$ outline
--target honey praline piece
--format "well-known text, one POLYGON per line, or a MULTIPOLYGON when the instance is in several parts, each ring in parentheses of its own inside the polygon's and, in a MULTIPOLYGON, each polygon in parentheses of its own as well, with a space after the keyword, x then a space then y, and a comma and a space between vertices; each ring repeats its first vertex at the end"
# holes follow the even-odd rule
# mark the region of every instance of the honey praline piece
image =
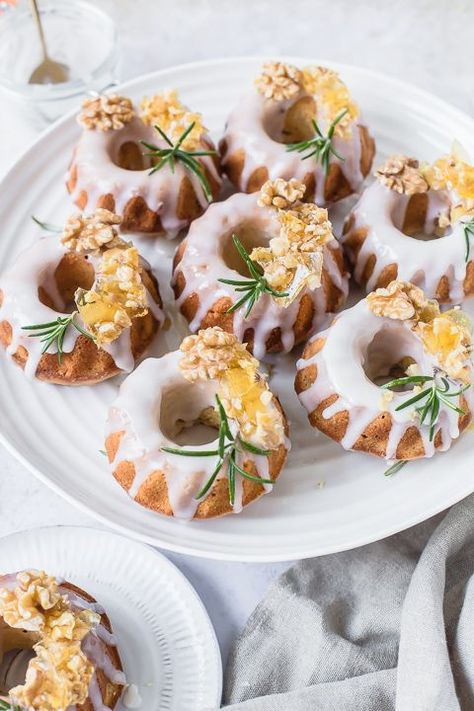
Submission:
POLYGON ((245 304, 233 312, 228 311, 242 295, 234 286, 223 283, 221 279, 239 281, 249 279, 249 274, 233 243, 234 233, 250 255, 254 248, 268 248, 272 240, 279 239, 282 228, 280 220, 283 210, 262 204, 259 194, 235 194, 226 200, 212 205, 204 215, 193 223, 186 238, 177 250, 174 262, 173 287, 178 306, 187 320, 192 331, 216 325, 234 334, 251 349, 259 359, 267 353, 288 352, 297 344, 305 341, 325 316, 340 309, 345 301, 348 289, 348 277, 345 271, 341 248, 332 236, 319 249, 322 259, 319 286, 304 286, 290 303, 274 298, 268 293, 262 293, 247 316, 245 304))
POLYGON ((68 581, 60 581, 42 571, 28 570, 0 576, 0 644, 4 700, 16 707, 40 711, 51 709, 64 710, 75 707, 80 711, 111 711, 116 707, 126 683, 116 639, 105 611, 90 594, 68 581))
POLYGON ((257 371, 254 358, 242 346, 234 351, 235 337, 216 328, 206 330, 184 340, 182 347, 191 344, 186 353, 182 351, 171 352, 158 359, 145 359, 121 386, 119 396, 109 409, 105 445, 113 476, 137 503, 160 514, 186 519, 206 519, 239 512, 246 506, 271 490, 284 465, 289 445, 286 435, 288 430, 286 418, 279 403, 257 371), (236 463, 250 478, 231 471, 232 442, 226 437, 226 454, 220 464, 218 427, 222 421, 216 402, 217 393, 237 447, 236 463), (185 451, 212 453, 205 456, 191 456, 168 451, 163 448, 185 451), (240 444, 241 440, 252 443, 250 447, 240 444), (265 450, 266 454, 256 452, 254 447, 265 450), (183 368, 183 359, 187 360, 188 368, 183 368))
POLYGON ((305 198, 322 206, 330 204, 350 195, 357 190, 370 170, 375 150, 375 143, 347 89, 335 71, 322 67, 307 67, 301 70, 290 65, 275 62, 265 65, 252 90, 242 98, 228 117, 220 148, 222 167, 237 190, 244 192, 255 192, 268 180, 297 178, 307 185, 305 198), (316 130, 312 122, 316 121, 319 130, 326 137, 332 123, 346 109, 346 113, 335 129, 331 145, 340 157, 331 153, 327 169, 322 160, 314 156, 303 158, 311 152, 309 148, 301 152, 288 150, 289 144, 297 144, 316 137, 316 130))
POLYGON ((176 160, 174 165, 167 164, 150 175, 150 171, 157 163, 140 141, 165 149, 170 147, 154 126, 159 125, 174 145, 191 123, 195 124, 196 139, 188 146, 182 145, 190 151, 214 151, 214 145, 201 123, 199 114, 192 113, 182 105, 173 90, 144 100, 146 106, 141 111, 128 99, 119 96, 126 107, 125 116, 119 114, 113 125, 107 118, 113 115, 115 104, 109 105, 109 97, 103 96, 86 100, 78 121, 85 127, 72 156, 66 187, 79 209, 91 211, 98 206, 123 215, 122 230, 149 233, 173 238, 208 207, 209 200, 217 197, 221 184, 219 160, 216 155, 197 156, 196 161, 209 187, 209 196, 195 173, 187 169, 183 162, 176 160))
POLYGON ((474 231, 474 222, 471 233, 466 232, 465 224, 474 219, 474 168, 453 159, 450 168, 450 178, 469 170, 473 174, 470 191, 465 192, 455 180, 434 180, 434 171, 432 167, 421 168, 417 160, 404 156, 391 156, 376 172, 377 180, 365 190, 345 222, 341 243, 352 266, 355 280, 368 291, 385 286, 394 279, 413 282, 420 286, 428 297, 435 298, 442 303, 459 303, 474 293, 474 251, 471 247, 474 231))
POLYGON ((421 290, 401 282, 392 282, 387 289, 380 289, 336 317, 328 329, 316 335, 308 342, 298 363, 295 385, 300 402, 307 412, 310 424, 339 443, 347 450, 366 452, 389 460, 408 460, 432 456, 437 450, 446 451, 471 421, 473 406, 472 380, 474 371, 471 358, 472 338, 466 318, 459 309, 441 314, 436 302, 424 300, 421 290), (433 409, 423 392, 432 388, 435 383, 442 395, 448 391, 448 397, 439 401, 440 410, 433 409), (395 378, 403 378, 399 385, 389 385, 395 378), (418 399, 410 405, 409 400, 418 395, 418 399))

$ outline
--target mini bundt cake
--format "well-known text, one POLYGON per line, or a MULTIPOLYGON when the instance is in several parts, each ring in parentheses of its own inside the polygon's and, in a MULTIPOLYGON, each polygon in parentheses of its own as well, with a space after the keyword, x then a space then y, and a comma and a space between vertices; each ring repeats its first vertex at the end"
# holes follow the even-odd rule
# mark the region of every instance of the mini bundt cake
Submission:
POLYGON ((358 107, 353 101, 347 88, 335 71, 323 67, 311 66, 301 70, 294 66, 274 62, 265 64, 252 92, 243 97, 228 119, 220 148, 223 169, 236 188, 243 192, 255 192, 268 180, 297 178, 307 185, 306 200, 312 200, 321 206, 340 200, 356 191, 370 170, 376 147, 367 127, 363 124, 358 107))
POLYGON ((42 571, 28 570, 0 577, 0 674, 1 682, 0 697, 7 708, 34 711, 66 711, 74 708, 78 711, 112 711, 118 702, 126 681, 116 641, 108 618, 103 609, 92 596, 71 583, 60 581, 42 571))
POLYGON ((297 364, 296 391, 312 426, 339 442, 345 449, 367 452, 386 459, 405 460, 432 456, 436 450, 446 451, 471 421, 473 407, 472 384, 474 369, 472 359, 472 327, 467 316, 458 308, 441 313, 437 302, 426 299, 422 291, 411 284, 396 281, 370 294, 356 305, 337 316, 328 330, 317 335, 310 340, 297 364))
POLYGON ((158 359, 147 359, 122 383, 118 397, 109 410, 105 447, 114 477, 136 502, 158 513, 185 519, 205 519, 238 512, 272 488, 284 465, 289 447, 286 418, 277 399, 270 390, 264 377, 258 370, 258 362, 234 336, 214 327, 185 338, 179 351, 169 353, 158 359))
POLYGON ((233 195, 225 201, 212 205, 204 215, 193 223, 186 238, 177 250, 174 265, 173 286, 178 305, 193 331, 215 325, 235 334, 260 359, 267 353, 288 352, 297 344, 305 341, 327 315, 340 309, 344 303, 348 292, 348 278, 345 272, 342 252, 333 235, 326 209, 301 201, 306 185, 292 178, 289 182, 279 179, 266 182, 259 193, 233 195))
POLYGON ((471 247, 474 234, 474 167, 454 155, 438 160, 431 166, 420 167, 417 160, 401 155, 393 155, 376 172, 376 181, 366 189, 346 221, 341 242, 354 269, 354 278, 369 291, 384 286, 394 279, 412 282, 424 290, 427 297, 436 299, 442 303, 457 303, 474 294, 474 251, 471 247))
POLYGON ((158 286, 148 264, 140 258, 136 248, 121 239, 116 228, 121 218, 103 208, 88 216, 73 215, 66 223, 61 239, 57 235, 41 238, 24 252, 10 268, 0 276, 0 341, 14 361, 22 367, 27 375, 52 383, 69 385, 92 384, 133 369, 136 361, 145 351, 162 325, 164 318, 158 286))
POLYGON ((170 238, 175 236, 206 209, 209 202, 217 196, 221 185, 220 168, 216 152, 198 113, 192 113, 180 102, 176 91, 168 91, 142 100, 138 114, 129 99, 121 96, 99 96, 86 99, 78 119, 84 130, 74 153, 66 186, 80 210, 101 207, 123 215, 122 230, 163 234, 170 238))

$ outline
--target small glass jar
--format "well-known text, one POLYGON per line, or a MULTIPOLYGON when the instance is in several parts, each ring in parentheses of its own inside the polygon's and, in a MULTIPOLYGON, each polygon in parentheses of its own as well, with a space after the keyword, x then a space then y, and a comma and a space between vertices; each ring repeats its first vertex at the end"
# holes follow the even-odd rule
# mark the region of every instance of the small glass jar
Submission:
POLYGON ((78 105, 79 97, 90 91, 101 91, 117 82, 116 70, 118 53, 116 28, 112 19, 99 8, 83 0, 41 0, 39 8, 49 56, 54 60, 66 65, 70 69, 68 82, 53 84, 30 84, 29 79, 33 71, 44 60, 37 28, 27 3, 23 0, 17 4, 8 5, 0 0, 0 6, 4 8, 0 15, 0 88, 31 111, 38 128, 54 120, 71 108, 78 105))

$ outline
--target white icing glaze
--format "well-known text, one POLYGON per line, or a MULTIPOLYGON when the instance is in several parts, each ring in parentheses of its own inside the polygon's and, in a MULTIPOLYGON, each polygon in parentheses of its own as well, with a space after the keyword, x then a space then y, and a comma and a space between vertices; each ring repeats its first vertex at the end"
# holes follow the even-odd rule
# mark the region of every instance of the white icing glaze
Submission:
MULTIPOLYGON (((298 372, 314 363, 317 369, 317 377, 312 385, 297 396, 309 415, 325 400, 334 394, 338 396, 334 403, 324 409, 323 417, 328 419, 340 412, 347 411, 349 416, 348 426, 340 443, 346 449, 352 449, 365 427, 384 411, 390 414, 392 422, 385 458, 390 459, 395 457, 398 445, 408 427, 418 426, 423 442, 426 457, 431 457, 435 451, 434 442, 429 441, 429 428, 427 424, 420 426, 418 420, 412 418, 413 409, 409 407, 397 412, 396 407, 412 396, 412 392, 394 392, 392 401, 382 404, 382 390, 367 375, 364 369, 368 349, 377 333, 381 333, 386 337, 392 337, 399 357, 410 356, 419 364, 421 373, 431 375, 438 364, 435 358, 425 352, 419 339, 406 322, 376 316, 368 309, 366 300, 362 300, 358 304, 339 315, 328 330, 316 335, 312 340, 321 337, 326 339, 322 349, 311 357, 300 359, 297 363, 298 372)), ((447 450, 459 435, 458 414, 442 404, 440 414, 435 433, 441 430, 442 442, 441 451, 447 450)), ((473 403, 472 386, 464 394, 471 410, 473 403)), ((376 363, 378 355, 376 348, 371 357, 376 363)))
MULTIPOLYGON (((411 282, 422 288, 428 298, 435 297, 438 284, 442 276, 446 275, 450 283, 450 297, 452 302, 459 303, 465 298, 463 287, 467 266, 465 259, 466 247, 463 226, 459 221, 448 235, 428 240, 420 240, 406 235, 395 225, 402 225, 408 202, 408 196, 391 190, 377 180, 365 190, 352 212, 354 223, 352 228, 341 238, 342 245, 350 237, 352 230, 364 227, 368 229, 368 233, 355 261, 354 277, 360 283, 365 265, 369 256, 374 253, 376 261, 372 274, 366 285, 367 292, 373 291, 384 268, 393 262, 398 265, 398 280, 411 282)), ((451 201, 449 194, 444 191, 429 190, 428 195, 428 208, 425 223, 425 231, 427 235, 432 234, 434 229, 434 220, 442 212, 447 212, 451 201)))
MULTIPOLYGON (((77 169, 77 181, 71 196, 75 202, 83 190, 88 195, 87 208, 90 212, 95 207, 99 198, 107 194, 113 194, 115 201, 115 213, 122 214, 127 203, 132 197, 141 196, 151 210, 159 214, 163 228, 168 238, 174 238, 180 230, 187 226, 187 221, 179 218, 176 211, 181 180, 186 176, 191 182, 198 200, 203 210, 207 208, 208 202, 198 178, 178 161, 173 173, 168 165, 149 176, 149 169, 135 171, 123 169, 115 163, 120 146, 128 141, 136 142, 141 139, 163 148, 167 146, 156 130, 145 124, 137 116, 120 130, 101 131, 95 130, 84 130, 79 141, 72 163, 77 169)), ((199 159, 216 181, 220 184, 221 178, 211 156, 204 156, 199 159)), ((209 150, 209 145, 201 142, 196 150, 209 150)))
MULTIPOLYGON (((21 345, 29 352, 24 371, 28 378, 34 378, 42 354, 42 344, 40 339, 28 336, 30 332, 22 330, 22 326, 51 322, 59 316, 69 316, 67 312, 58 312, 42 303, 38 297, 38 288, 41 284, 59 308, 64 309, 65 305, 58 290, 55 277, 56 268, 67 251, 55 235, 39 239, 21 254, 12 266, 0 276, 0 289, 3 294, 3 302, 0 307, 0 321, 7 321, 12 326, 12 337, 10 345, 6 349, 8 354, 13 355, 21 345)), ((103 347, 121 370, 128 372, 134 368, 134 362, 130 341, 130 329, 125 329, 117 340, 103 347)), ((67 328, 62 350, 68 354, 74 349, 79 333, 75 328, 67 328)), ((163 311, 148 293, 148 307, 160 325, 164 320, 163 311)), ((97 258, 89 254, 88 259, 95 268, 97 262, 97 258)), ((55 342, 49 348, 47 353, 53 353, 57 351, 55 342)), ((144 266, 150 267, 144 261, 144 266)))
POLYGON ((140 707, 142 703, 142 698, 139 692, 137 685, 133 684, 129 684, 126 689, 123 696, 122 700, 123 704, 126 708, 133 709, 140 707))
MULTIPOLYGON (((255 169, 262 166, 267 167, 269 179, 283 178, 288 180, 294 178, 301 180, 309 173, 314 172, 316 183, 315 202, 322 207, 325 203, 324 196, 325 173, 323 167, 313 159, 303 160, 301 154, 287 151, 286 145, 271 138, 268 132, 269 127, 281 124, 283 116, 290 106, 303 96, 304 91, 288 100, 277 102, 266 99, 255 89, 244 96, 228 117, 223 138, 226 148, 222 160, 224 170, 227 159, 238 151, 243 149, 245 156, 243 170, 239 180, 238 188, 243 191, 248 190, 248 182, 255 169)), ((337 162, 353 191, 357 190, 364 179, 360 169, 361 145, 358 126, 362 125, 360 118, 350 124, 351 133, 348 138, 334 136, 333 143, 335 150, 344 158, 344 162, 331 155, 330 162, 337 162)), ((326 133, 330 124, 324 112, 324 107, 318 106, 317 122, 322 132, 326 133)))
MULTIPOLYGON (((175 422, 193 423, 205 408, 214 406, 217 383, 213 380, 191 384, 185 380, 179 367, 182 354, 177 350, 157 359, 153 358, 145 359, 122 384, 117 398, 110 408, 106 428, 106 436, 112 433, 123 432, 119 447, 111 467, 113 471, 121 461, 132 462, 135 468, 135 477, 128 493, 134 499, 142 485, 153 471, 160 470, 166 478, 169 502, 174 516, 186 520, 192 519, 201 500, 193 498, 209 478, 217 464, 218 456, 198 457, 185 457, 161 451, 162 447, 181 447, 170 437, 179 434, 175 422), (167 425, 169 432, 165 433, 162 426, 163 415, 162 408, 164 393, 173 403, 173 411, 167 425)), ((259 457, 246 452, 245 460, 251 460, 255 463, 257 474, 263 478, 268 477, 268 465, 266 457, 259 457)), ((237 476, 235 499, 233 510, 237 514, 242 508, 242 485, 237 476)), ((214 441, 203 444, 189 444, 193 450, 217 449, 218 443, 217 437, 214 441)), ((218 480, 227 476, 227 466, 225 463, 218 475, 218 480)), ((272 485, 264 484, 265 491, 271 491, 272 485)), ((237 461, 242 467, 243 461, 237 461)))
MULTIPOLYGON (((187 283, 177 302, 179 307, 193 292, 199 296, 199 304, 195 315, 189 326, 191 331, 197 331, 204 317, 218 299, 226 297, 235 302, 239 296, 231 285, 223 284, 218 279, 242 279, 241 275, 226 265, 223 255, 224 249, 235 249, 227 237, 234 232, 239 235, 239 225, 251 221, 259 231, 267 236, 268 240, 278 235, 280 227, 275 209, 257 206, 258 194, 234 194, 224 202, 212 204, 205 214, 193 223, 189 231, 183 256, 174 273, 182 272, 187 283)), ((295 344, 294 326, 302 296, 307 294, 311 297, 315 310, 313 330, 321 326, 321 321, 327 311, 327 299, 323 286, 313 291, 305 288, 288 307, 282 309, 269 294, 262 294, 249 316, 245 319, 245 306, 233 313, 233 331, 242 342, 246 329, 254 329, 254 354, 259 360, 265 356, 266 342, 273 329, 280 328, 284 352, 290 351, 295 344)), ((325 246, 323 268, 337 288, 346 296, 348 291, 348 277, 341 274, 334 256, 334 250, 338 249, 337 241, 333 240, 325 246)))

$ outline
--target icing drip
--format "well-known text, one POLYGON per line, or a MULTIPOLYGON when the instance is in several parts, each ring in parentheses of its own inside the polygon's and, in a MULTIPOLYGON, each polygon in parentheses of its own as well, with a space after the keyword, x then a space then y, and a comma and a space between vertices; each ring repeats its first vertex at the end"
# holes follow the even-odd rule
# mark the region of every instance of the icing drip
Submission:
MULTIPOLYGON (((92 211, 101 195, 112 194, 115 198, 115 213, 123 214, 127 203, 132 197, 141 196, 151 210, 159 213, 160 219, 168 238, 173 238, 188 224, 177 215, 178 198, 182 179, 186 177, 190 180, 197 198, 203 210, 207 208, 208 202, 198 178, 191 172, 185 169, 181 163, 177 162, 173 173, 168 165, 150 176, 149 169, 135 171, 122 168, 114 163, 120 146, 128 142, 136 142, 141 139, 160 147, 168 147, 153 128, 146 125, 136 116, 132 121, 119 131, 109 131, 105 132, 90 130, 83 131, 74 158, 74 164, 77 168, 77 180, 72 196, 75 202, 84 190, 88 195, 87 209, 92 211)), ((200 159, 215 181, 222 182, 211 156, 205 156, 200 159)), ((206 144, 203 150, 210 150, 206 144)))
MULTIPOLYGON (((142 485, 153 471, 159 470, 165 475, 170 506, 175 517, 188 520, 194 516, 201 501, 194 498, 213 472, 217 463, 217 456, 195 457, 184 457, 161 451, 161 447, 176 447, 176 441, 170 437, 178 434, 177 422, 191 423, 197 420, 203 409, 214 406, 217 385, 215 381, 198 382, 191 385, 185 380, 179 367, 181 352, 172 352, 158 359, 147 359, 122 383, 118 397, 110 408, 106 428, 106 435, 117 432, 123 432, 115 458, 111 465, 113 471, 121 461, 132 462, 135 468, 135 477, 128 493, 134 499, 142 485), (165 426, 162 421, 166 416, 164 406, 164 394, 173 402, 173 410, 165 426)), ((259 476, 265 479, 268 475, 268 458, 246 453, 245 458, 254 461, 259 476)), ((234 514, 242 510, 242 484, 237 476, 234 507, 234 514)), ((214 441, 203 444, 192 444, 192 450, 218 449, 217 436, 214 441)), ((218 475, 218 480, 227 476, 227 466, 225 463, 218 475)), ((265 492, 272 488, 265 484, 265 492)))
MULTIPOLYGON (((408 427, 416 425, 421 435, 426 457, 431 457, 435 451, 434 443, 429 440, 429 425, 420 426, 418 419, 413 419, 413 409, 408 407, 397 412, 396 407, 412 396, 412 392, 394 392, 392 401, 382 402, 383 391, 367 375, 364 369, 370 344, 378 333, 395 336, 400 349, 400 356, 411 357, 419 366, 421 373, 432 374, 437 366, 437 361, 423 350, 421 342, 406 323, 373 315, 364 300, 338 316, 330 328, 314 337, 325 339, 325 343, 319 352, 308 358, 301 358, 297 363, 297 371, 313 364, 317 367, 317 377, 310 387, 298 394, 300 402, 310 415, 323 401, 336 394, 338 398, 322 412, 323 417, 328 419, 341 412, 347 412, 349 419, 346 431, 340 443, 346 449, 352 449, 367 425, 384 411, 390 414, 392 423, 385 456, 386 460, 394 458, 399 444, 408 427)), ((441 451, 449 449, 453 440, 459 437, 458 414, 441 403, 441 410, 435 432, 441 431, 442 440, 441 451)), ((470 388, 463 394, 471 410, 473 397, 470 388)), ((377 351, 371 356, 377 360, 377 351)))
MULTIPOLYGON (((189 326, 192 332, 197 331, 204 317, 219 298, 228 297, 235 303, 236 293, 234 287, 218 282, 220 278, 235 279, 242 278, 240 274, 227 266, 224 260, 224 250, 234 249, 228 237, 234 231, 239 237, 239 226, 251 220, 255 228, 269 240, 278 234, 280 227, 275 209, 257 207, 258 195, 236 194, 223 202, 212 204, 205 214, 191 225, 182 259, 175 271, 184 274, 186 284, 177 301, 179 307, 193 292, 199 296, 198 308, 189 326)), ((280 328, 284 352, 290 351, 295 343, 294 326, 303 295, 309 295, 315 307, 314 329, 319 325, 328 308, 324 286, 312 291, 306 288, 287 308, 281 308, 269 294, 262 294, 250 313, 249 317, 245 319, 245 307, 233 313, 233 332, 242 342, 247 329, 254 329, 254 354, 259 360, 265 356, 266 342, 274 328, 280 328)), ((333 254, 338 247, 335 240, 325 245, 323 253, 323 267, 332 282, 347 296, 348 288, 347 276, 341 274, 333 254)))
MULTIPOLYGON (((38 288, 40 284, 61 310, 66 308, 58 289, 55 277, 55 271, 66 251, 56 236, 41 238, 24 251, 13 265, 0 276, 0 289, 3 294, 3 302, 0 307, 0 321, 7 321, 12 326, 12 339, 6 350, 8 354, 13 355, 21 345, 28 351, 28 358, 25 365, 24 371, 28 378, 34 378, 42 353, 42 344, 39 338, 28 337, 28 332, 22 330, 22 326, 51 322, 59 316, 68 316, 67 312, 58 312, 42 303, 38 297, 38 288)), ((133 369, 134 363, 130 340, 130 330, 126 328, 116 340, 104 347, 119 368, 127 373, 133 369)), ((64 353, 70 353, 74 348, 80 333, 73 327, 67 329, 62 347, 64 353)), ((148 308, 161 325, 164 320, 164 313, 148 292, 148 308)), ((95 267, 98 259, 90 254, 88 261, 95 267)), ((48 348, 48 353, 57 353, 56 342, 48 348)))
MULTIPOLYGON (((239 150, 243 150, 245 154, 243 170, 239 180, 239 189, 247 190, 250 177, 257 168, 263 166, 267 167, 269 179, 283 178, 288 180, 294 178, 301 180, 310 172, 314 173, 316 181, 316 189, 315 202, 322 207, 325 203, 324 196, 325 173, 321 165, 312 159, 303 160, 300 154, 286 151, 286 145, 273 140, 269 135, 282 121, 282 115, 295 101, 295 97, 278 103, 266 101, 256 90, 242 97, 237 107, 229 116, 224 136, 226 148, 223 158, 223 164, 239 150)), ((337 152, 345 158, 344 162, 331 157, 331 162, 337 162, 352 190, 356 190, 363 179, 360 167, 361 147, 358 127, 360 119, 352 122, 349 138, 334 136, 333 145, 337 152)), ((318 124, 324 135, 331 124, 322 112, 318 119, 318 124)))
MULTIPOLYGON (((376 258, 375 266, 366 286, 367 292, 373 291, 385 267, 396 262, 398 266, 398 280, 410 282, 422 288, 428 298, 434 297, 441 277, 447 276, 450 283, 450 297, 452 302, 457 303, 464 299, 463 283, 466 275, 467 264, 465 260, 466 246, 463 227, 459 221, 448 235, 424 241, 405 235, 394 224, 402 224, 409 199, 407 195, 401 195, 376 181, 365 190, 352 213, 355 221, 352 229, 341 238, 343 244, 350 236, 353 229, 368 228, 368 233, 356 259, 354 275, 357 282, 361 281, 365 265, 370 255, 374 254, 376 258)), ((447 211, 450 204, 450 197, 445 191, 428 191, 428 207, 424 229, 427 234, 433 234, 436 217, 443 211, 447 211)))

